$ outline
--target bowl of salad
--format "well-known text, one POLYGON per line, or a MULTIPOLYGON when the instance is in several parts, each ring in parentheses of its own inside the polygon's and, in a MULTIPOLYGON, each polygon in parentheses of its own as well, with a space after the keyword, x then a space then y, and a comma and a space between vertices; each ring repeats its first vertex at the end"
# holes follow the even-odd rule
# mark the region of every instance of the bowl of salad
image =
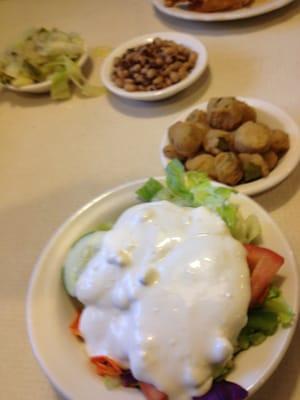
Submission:
POLYGON ((68 99, 71 95, 70 82, 80 89, 83 95, 92 96, 97 89, 88 84, 81 70, 88 58, 86 46, 81 36, 76 33, 68 33, 55 28, 51 29, 41 28, 31 30, 21 41, 7 49, 0 59, 0 86, 16 92, 31 93, 36 94, 50 92, 53 99, 68 99))
POLYGON ((255 392, 270 376, 285 354, 295 329, 298 311, 298 274, 293 254, 283 234, 267 213, 254 201, 228 187, 211 182, 205 175, 197 172, 185 172, 181 162, 173 161, 168 165, 166 177, 131 182, 103 194, 74 214, 55 234, 39 258, 31 279, 27 300, 27 325, 33 352, 48 378, 63 395, 71 399, 138 399, 161 400, 170 399, 223 400, 244 399, 255 392))

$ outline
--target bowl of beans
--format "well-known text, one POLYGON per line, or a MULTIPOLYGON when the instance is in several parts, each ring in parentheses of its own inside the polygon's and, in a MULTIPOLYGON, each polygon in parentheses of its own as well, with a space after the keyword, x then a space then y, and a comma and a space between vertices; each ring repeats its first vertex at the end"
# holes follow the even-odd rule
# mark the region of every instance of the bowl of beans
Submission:
POLYGON ((205 46, 197 39, 190 35, 172 32, 159 32, 145 35, 131 40, 119 46, 108 56, 103 64, 101 72, 101 78, 103 83, 109 91, 122 97, 135 100, 152 101, 160 100, 171 96, 183 90, 188 87, 196 81, 204 71, 207 65, 207 52, 205 46))

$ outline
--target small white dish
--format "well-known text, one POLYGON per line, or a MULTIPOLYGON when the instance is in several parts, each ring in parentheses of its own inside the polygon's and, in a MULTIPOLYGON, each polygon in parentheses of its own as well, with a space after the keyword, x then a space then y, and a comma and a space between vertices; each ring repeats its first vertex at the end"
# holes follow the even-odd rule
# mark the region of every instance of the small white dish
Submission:
POLYGON ((202 42, 190 35, 173 32, 158 32, 156 33, 147 34, 130 40, 114 49, 104 61, 101 71, 101 80, 108 90, 117 95, 126 98, 134 100, 151 101, 155 101, 170 97, 190 86, 197 80, 204 71, 207 65, 208 58, 206 49, 202 42), (152 42, 157 37, 168 40, 172 40, 178 44, 181 44, 190 49, 198 53, 198 58, 195 66, 185 79, 164 89, 153 91, 149 91, 129 92, 119 87, 112 81, 111 76, 113 67, 114 59, 121 56, 130 48, 152 42))
POLYGON ((164 0, 152 0, 155 7, 161 12, 167 15, 174 17, 180 18, 180 19, 209 22, 212 21, 226 21, 242 19, 253 17, 265 14, 283 7, 294 1, 295 0, 257 0, 251 5, 238 10, 228 11, 209 13, 203 13, 192 11, 190 11, 185 8, 180 6, 168 7, 164 6, 164 0))
MULTIPOLYGON (((253 195, 263 192, 275 186, 285 179, 294 170, 298 163, 300 158, 300 131, 298 126, 294 120, 284 111, 278 107, 265 101, 251 98, 237 97, 240 100, 245 102, 256 109, 257 115, 257 121, 264 123, 273 129, 281 129, 285 131, 289 134, 290 142, 290 148, 284 156, 280 160, 277 166, 272 170, 268 176, 251 182, 238 185, 234 187, 237 190, 244 194, 253 195)), ((168 127, 167 127, 163 136, 160 148, 160 158, 164 169, 170 161, 163 153, 163 148, 169 143, 168 138, 168 127)), ((178 121, 182 121, 195 109, 206 110, 207 102, 204 102, 191 108, 178 117, 174 122, 178 121)))
MULTIPOLYGON (((10 90, 15 92, 24 93, 30 93, 34 94, 45 93, 49 92, 51 87, 51 82, 50 80, 46 80, 46 81, 34 84, 22 86, 23 87, 16 87, 12 85, 7 84, 5 87, 10 90)), ((78 60, 77 63, 79 67, 83 67, 88 58, 88 53, 85 51, 78 60)))
MULTIPOLYGON (((74 306, 64 290, 61 277, 62 266, 67 253, 72 244, 83 234, 96 228, 101 223, 115 220, 122 211, 138 202, 135 192, 146 180, 139 180, 118 187, 103 194, 85 206, 66 221, 54 235, 40 256, 31 278, 27 299, 26 310, 27 326, 30 340, 33 351, 44 372, 60 393, 70 400, 97 400, 101 399, 112 400, 145 400, 142 394, 136 390, 122 388, 108 391, 99 377, 91 366, 84 348, 84 343, 78 341, 69 331, 68 327, 75 314, 74 306)), ((240 354, 236 359, 236 366, 227 379, 237 383, 249 391, 251 395, 265 382, 276 368, 284 355, 295 331, 298 308, 299 289, 298 284, 298 271, 291 248, 281 231, 266 211, 251 199, 241 194, 234 194, 234 201, 239 204, 244 215, 255 214, 261 222, 262 229, 263 245, 280 253, 285 259, 285 263, 279 274, 282 279, 281 289, 286 300, 296 314, 294 324, 289 328, 280 330, 262 344, 240 354)))

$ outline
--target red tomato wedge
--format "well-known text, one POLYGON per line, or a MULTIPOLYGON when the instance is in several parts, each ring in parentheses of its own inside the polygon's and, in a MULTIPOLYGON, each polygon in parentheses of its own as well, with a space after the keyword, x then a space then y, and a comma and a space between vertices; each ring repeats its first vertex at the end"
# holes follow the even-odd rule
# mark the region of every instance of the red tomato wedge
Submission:
POLYGON ((266 248, 250 244, 246 244, 245 247, 247 251, 247 259, 248 263, 251 273, 251 306, 257 305, 262 303, 265 297, 268 292, 268 289, 276 274, 284 262, 284 258, 278 254, 273 251, 266 248))
POLYGON ((168 398, 165 394, 161 392, 153 386, 153 385, 141 382, 140 381, 140 386, 141 390, 145 396, 147 400, 167 400, 168 398))

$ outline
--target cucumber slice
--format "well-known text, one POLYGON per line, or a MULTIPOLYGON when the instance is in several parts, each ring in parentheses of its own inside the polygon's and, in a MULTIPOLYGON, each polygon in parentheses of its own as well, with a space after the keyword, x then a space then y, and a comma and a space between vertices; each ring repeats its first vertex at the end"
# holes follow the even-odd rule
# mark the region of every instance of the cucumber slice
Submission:
POLYGON ((75 289, 77 281, 80 275, 86 267, 88 262, 93 256, 101 247, 104 236, 106 232, 102 231, 97 231, 86 234, 77 241, 74 244, 69 251, 67 255, 63 269, 63 281, 65 288, 69 295, 73 297, 75 296, 75 289))

